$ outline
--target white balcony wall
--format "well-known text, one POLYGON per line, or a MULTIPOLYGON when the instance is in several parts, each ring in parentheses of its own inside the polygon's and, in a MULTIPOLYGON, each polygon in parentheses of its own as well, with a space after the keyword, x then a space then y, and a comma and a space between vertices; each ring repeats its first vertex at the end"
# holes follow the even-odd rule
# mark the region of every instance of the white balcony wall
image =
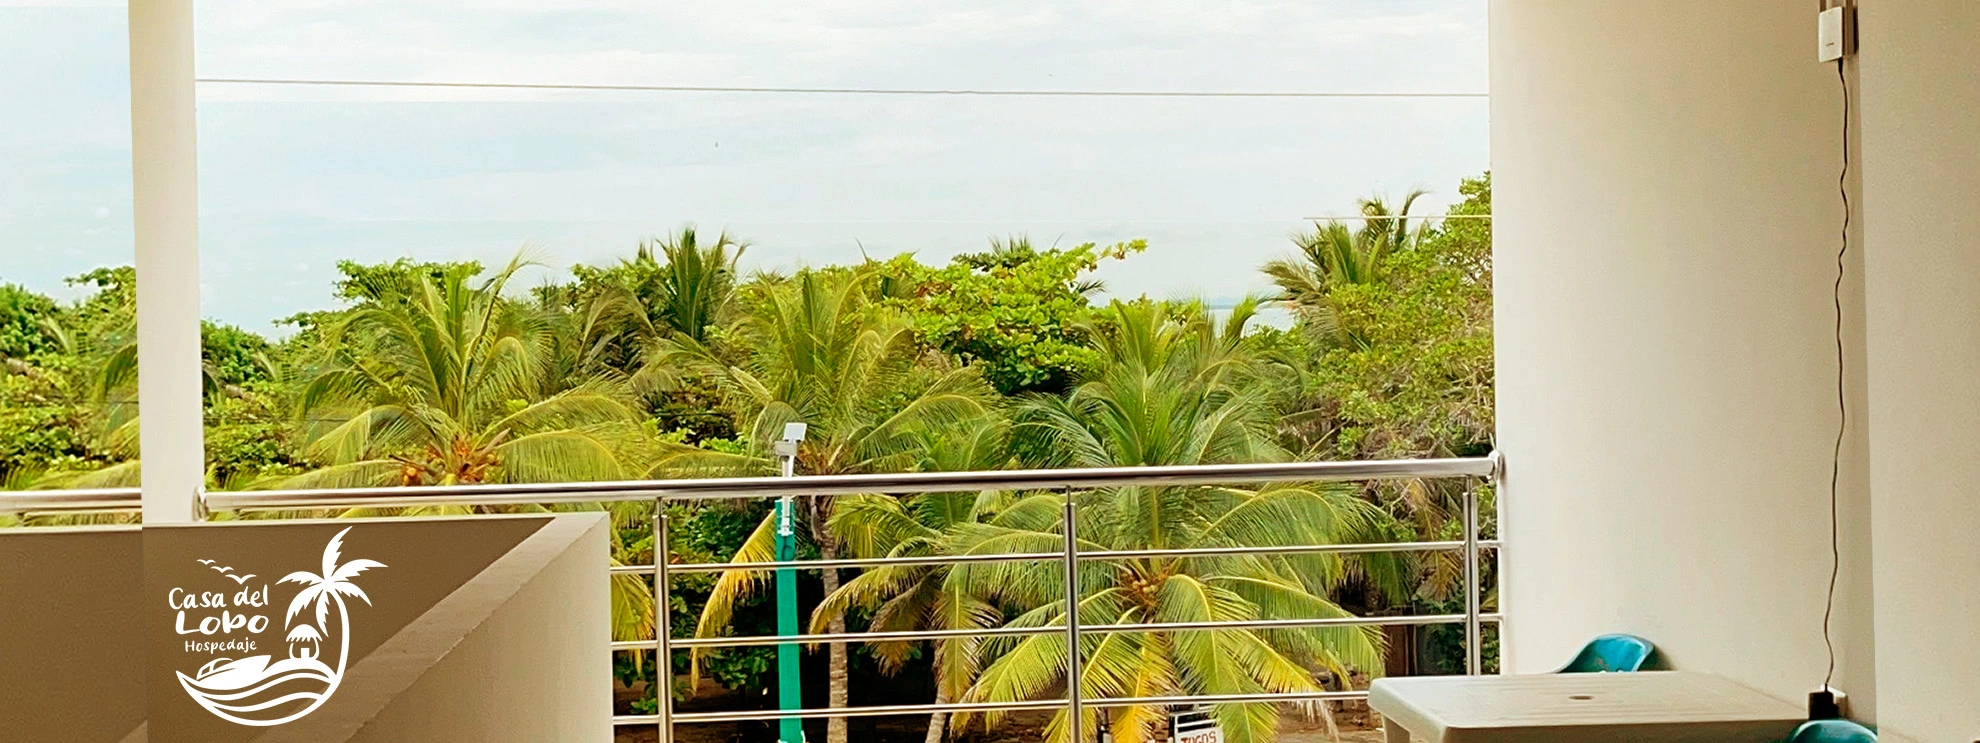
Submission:
MULTIPOLYGON (((1803 0, 1675 0, 1653 4, 1547 0, 1493 0, 1490 13, 1499 443, 1509 460, 1504 526, 1509 670, 1541 673, 1566 661, 1578 645, 1598 633, 1620 631, 1651 637, 1677 666, 1717 672, 1785 700, 1799 700, 1822 683, 1828 665, 1821 623, 1830 569, 1829 486, 1837 420, 1832 286, 1843 209, 1836 189, 1841 146, 1841 97, 1835 66, 1816 63, 1814 3, 1803 0)), ((1852 251, 1843 288, 1848 400, 1854 418, 1842 448, 1840 503, 1844 560, 1834 627, 1838 664, 1835 685, 1852 694, 1859 718, 1876 712, 1866 468, 1861 251, 1852 251)))
POLYGON ((1870 415, 1879 717, 1886 727, 1923 742, 1980 740, 1980 492, 1980 285, 1980 4, 1969 0, 1865 0, 1862 7, 1863 146, 1870 415))
MULTIPOLYGON (((1789 700, 1818 685, 1828 666, 1819 624, 1828 577, 1828 461, 1835 422, 1831 287, 1841 208, 1836 192, 1841 102, 1835 68, 1813 62, 1813 7, 1799 0, 1735 3, 1688 1, 1634 9, 1568 0, 1494 0, 1491 19, 1501 445, 1512 463, 1506 487, 1508 667, 1519 672, 1548 670, 1592 633, 1629 630, 1656 639, 1676 665, 1719 672, 1789 700)), ((1861 54, 1847 70, 1858 113, 1852 124, 1853 249, 1843 287, 1849 429, 1843 447, 1840 511, 1843 562, 1835 622, 1837 686, 1852 694, 1856 716, 1913 741, 1980 739, 1980 584, 1980 501, 1971 487, 1980 474, 1980 192, 1980 5, 1967 0, 1881 0, 1861 7, 1861 54)))

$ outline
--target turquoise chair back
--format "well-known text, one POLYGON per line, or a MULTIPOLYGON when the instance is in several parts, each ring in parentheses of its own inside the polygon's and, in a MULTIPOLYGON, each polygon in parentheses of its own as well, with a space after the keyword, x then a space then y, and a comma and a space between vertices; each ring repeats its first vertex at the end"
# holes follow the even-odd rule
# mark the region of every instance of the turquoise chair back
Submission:
POLYGON ((1647 662, 1655 649, 1653 644, 1646 639, 1626 634, 1611 634, 1598 637, 1588 643, 1560 673, 1633 672, 1640 670, 1647 662))
POLYGON ((1859 724, 1847 720, 1834 719, 1813 721, 1802 724, 1787 743, 1875 743, 1877 736, 1875 732, 1859 724))

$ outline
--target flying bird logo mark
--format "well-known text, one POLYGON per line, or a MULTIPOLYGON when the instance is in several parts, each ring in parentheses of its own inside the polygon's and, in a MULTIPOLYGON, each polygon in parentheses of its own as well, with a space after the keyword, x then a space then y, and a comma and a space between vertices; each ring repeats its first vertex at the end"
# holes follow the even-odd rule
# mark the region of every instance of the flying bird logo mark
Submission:
POLYGON ((229 579, 234 581, 238 585, 244 585, 247 580, 254 578, 257 574, 236 575, 232 574, 234 569, 230 566, 219 566, 213 565, 213 561, 209 560, 198 560, 203 564, 207 564, 211 569, 229 579))

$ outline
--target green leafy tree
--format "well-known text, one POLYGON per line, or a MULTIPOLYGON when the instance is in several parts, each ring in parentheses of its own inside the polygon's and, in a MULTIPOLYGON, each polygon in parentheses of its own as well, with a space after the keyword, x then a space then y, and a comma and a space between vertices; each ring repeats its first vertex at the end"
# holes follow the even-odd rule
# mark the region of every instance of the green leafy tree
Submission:
POLYGON ((209 396, 205 408, 205 445, 210 487, 232 490, 249 489, 278 482, 310 468, 311 463, 301 457, 296 425, 279 405, 277 395, 263 391, 261 384, 233 395, 209 396))
POLYGON ((272 381, 278 373, 270 356, 271 346, 266 339, 259 335, 234 326, 205 321, 202 325, 202 354, 209 395, 216 391, 238 396, 243 386, 251 383, 272 381))
MULTIPOLYGON (((68 309, 49 302, 36 303, 44 346, 28 359, 12 359, 9 367, 21 377, 7 387, 35 391, 13 418, 46 430, 22 436, 21 442, 43 449, 41 460, 16 462, 9 468, 21 473, 39 473, 32 484, 45 487, 125 487, 138 485, 137 341, 135 335, 135 273, 129 266, 98 269, 68 280, 71 284, 95 290, 68 309)), ((269 357, 271 345, 260 336, 233 326, 203 323, 203 378, 210 423, 232 419, 248 425, 245 430, 210 426, 208 451, 214 453, 214 485, 242 482, 284 460, 285 430, 264 400, 250 400, 246 386, 270 386, 276 369, 269 357)))
POLYGON ((12 358, 0 372, 0 489, 26 489, 43 484, 49 473, 90 469, 100 466, 101 453, 92 448, 90 407, 78 402, 82 396, 75 388, 78 373, 74 357, 48 355, 36 357, 39 364, 12 358))
POLYGON ((934 270, 904 256, 886 264, 886 269, 901 284, 887 304, 904 310, 922 341, 977 366, 988 381, 1005 396, 1037 391, 1062 392, 1097 366, 1101 359, 1085 340, 1084 322, 1092 294, 1103 286, 1091 276, 1103 260, 1120 260, 1146 249, 1144 240, 1103 247, 1090 243, 1067 249, 1036 250, 1026 237, 992 241, 991 251, 956 256, 948 266, 934 270))
POLYGON ((135 380, 135 272, 129 267, 100 268, 66 280, 71 285, 85 288, 89 293, 74 302, 53 306, 27 299, 16 307, 40 309, 42 313, 37 320, 45 345, 29 357, 6 359, 5 378, 0 381, 0 464, 0 476, 9 488, 124 487, 137 485, 137 414, 135 380))
POLYGON ((57 304, 50 298, 13 284, 0 284, 0 360, 25 359, 38 354, 58 350, 55 328, 57 304))
POLYGON ((63 352, 58 304, 53 299, 10 284, 0 284, 0 488, 14 489, 34 485, 48 469, 89 457, 90 451, 82 435, 83 409, 75 405, 76 358, 63 352))

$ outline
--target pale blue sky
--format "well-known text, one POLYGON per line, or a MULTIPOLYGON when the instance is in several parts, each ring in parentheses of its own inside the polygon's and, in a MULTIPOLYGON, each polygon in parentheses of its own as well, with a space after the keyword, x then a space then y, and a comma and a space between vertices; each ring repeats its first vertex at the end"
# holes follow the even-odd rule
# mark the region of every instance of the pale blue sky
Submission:
MULTIPOLYGON (((201 87, 202 298, 207 316, 264 331, 272 318, 327 305, 336 259, 504 259, 524 245, 557 268, 625 255, 640 238, 691 222, 748 238, 750 266, 783 267, 913 251, 932 261, 982 246, 989 236, 1023 232, 1044 243, 1150 239, 1151 251, 1107 272, 1114 293, 1230 297, 1263 288, 1256 266, 1286 252, 1303 216, 1349 211, 1356 196, 1428 187, 1439 209, 1461 178, 1487 168, 1486 103, 1481 99, 1346 100, 974 98, 201 87)), ((736 0, 718 3, 655 3, 645 0, 201 0, 198 19, 200 76, 775 86, 1084 89, 1484 91, 1486 82, 1483 0, 1007 0, 995 3, 942 0, 736 0)), ((131 259, 127 81, 122 4, 0 0, 0 280, 53 291, 62 276, 131 259)))

